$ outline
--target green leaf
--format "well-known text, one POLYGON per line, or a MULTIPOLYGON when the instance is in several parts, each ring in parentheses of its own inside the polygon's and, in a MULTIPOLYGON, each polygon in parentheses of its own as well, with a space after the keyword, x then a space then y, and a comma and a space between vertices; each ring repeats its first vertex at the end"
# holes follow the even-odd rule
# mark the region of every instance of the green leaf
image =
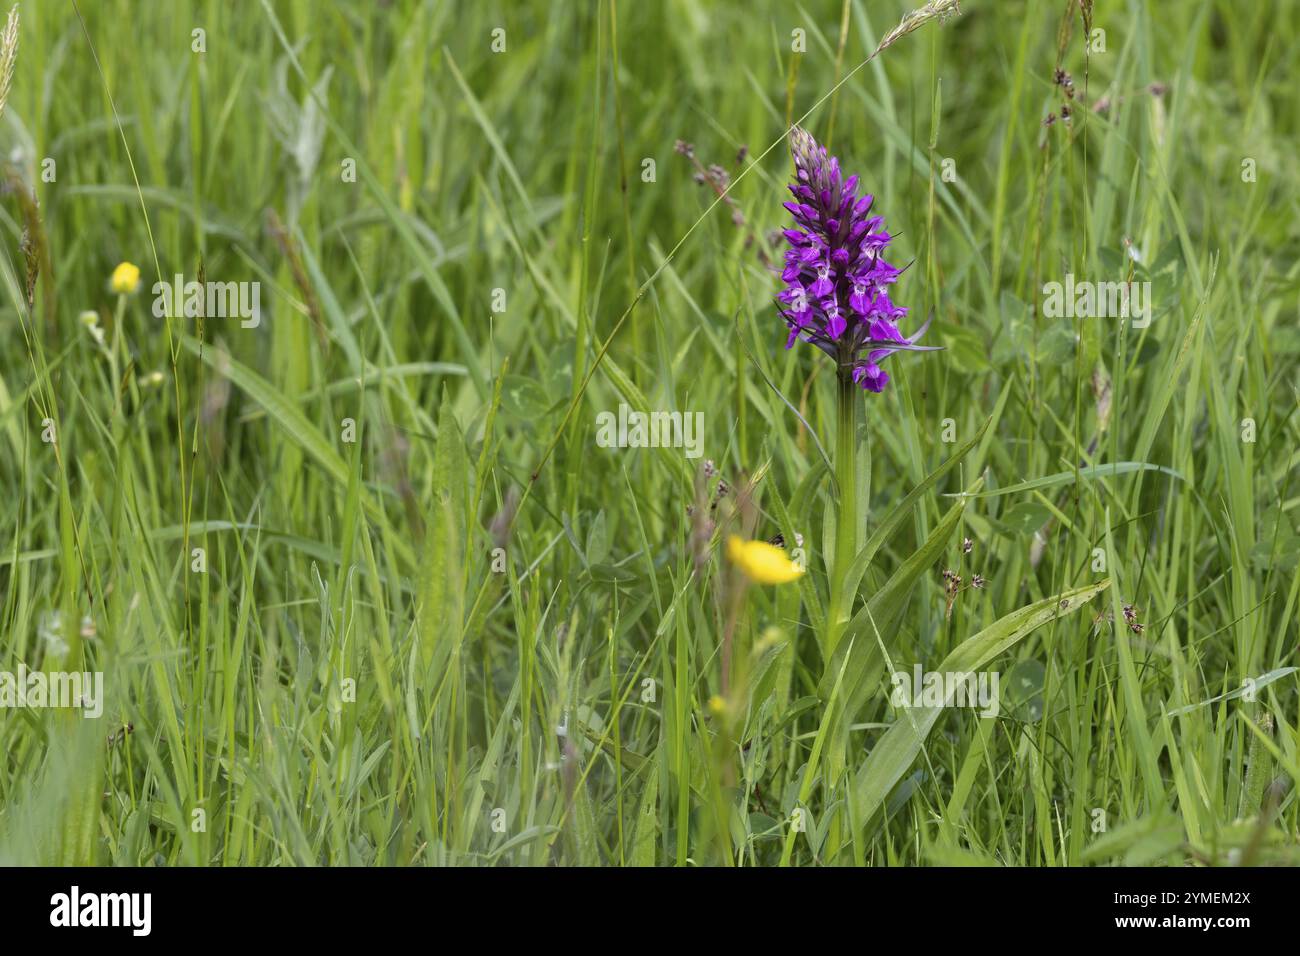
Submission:
POLYGON ((846 575, 845 584, 846 593, 855 592, 865 571, 881 546, 903 519, 910 515, 912 509, 923 494, 933 486, 968 454, 983 437, 992 419, 987 419, 971 440, 964 444, 914 488, 885 515, 855 558, 846 575))
POLYGON ((969 497, 984 498, 1001 496, 1024 491, 1037 490, 1058 485, 1074 483, 1076 479, 1090 480, 1094 478, 1111 477, 1141 471, 1158 471, 1183 481, 1187 480, 1180 473, 1169 468, 1143 462, 1125 461, 1080 468, 1076 471, 1067 471, 984 492, 963 492, 951 494, 947 497, 969 497))
POLYGON ((444 661, 451 649, 459 646, 462 634, 465 582, 462 554, 464 548, 468 475, 468 460, 463 438, 453 413, 451 400, 444 396, 441 408, 433 470, 434 497, 425 544, 424 565, 426 571, 422 589, 419 623, 420 662, 425 674, 430 674, 435 662, 444 661))
POLYGON ((547 414, 553 403, 548 397, 546 392, 538 382, 528 377, 513 374, 505 376, 502 392, 502 407, 511 417, 524 422, 534 422, 547 414))
POLYGON ((1004 512, 997 523, 1011 535, 1028 535, 1040 528, 1052 517, 1052 512, 1043 505, 1035 501, 1027 501, 1015 505, 1004 512))
POLYGON ((1018 663, 1002 678, 1000 692, 1002 711, 1017 720, 1024 722, 1035 722, 1042 718, 1044 708, 1043 693, 1046 677, 1046 669, 1043 663, 1037 660, 1026 660, 1018 663))
POLYGON ((650 769, 637 811, 632 850, 629 860, 629 865, 639 867, 653 867, 656 863, 656 838, 658 827, 658 794, 659 774, 657 768, 650 769))
MULTIPOLYGON (((866 822, 879 809, 893 788, 909 770, 933 727, 946 708, 917 706, 907 710, 882 736, 856 775, 851 792, 854 809, 853 819, 866 822)), ((975 672, 1042 625, 1078 610, 1110 585, 1109 578, 1099 582, 1054 596, 1024 607, 1004 617, 961 644, 946 657, 937 670, 943 672, 975 672)))
POLYGON ((874 665, 880 661, 880 637, 886 634, 901 612, 917 580, 933 566, 948 545, 963 513, 966 502, 962 500, 951 508, 919 549, 907 559, 849 622, 828 666, 823 673, 820 689, 823 699, 827 699, 833 682, 844 665, 846 713, 851 717, 857 712, 872 682, 869 677, 874 665))
MULTIPOLYGON (((774 637, 771 645, 765 648, 754 665, 754 669, 749 679, 751 690, 749 706, 751 714, 755 713, 771 693, 781 668, 773 666, 784 657, 790 657, 786 652, 790 647, 790 642, 774 637)), ((769 630, 768 634, 780 634, 775 628, 769 630)))
POLYGON ((311 423, 296 405, 258 374, 231 357, 218 364, 216 349, 186 335, 182 340, 184 346, 216 371, 223 374, 263 408, 289 435, 299 446, 325 468, 332 478, 345 487, 348 483, 348 468, 340 454, 311 423))
POLYGON ((1253 694, 1264 687, 1284 677, 1300 671, 1300 667, 1290 666, 1271 670, 1257 677, 1244 682, 1242 686, 1231 691, 1196 703, 1177 708, 1166 713, 1168 717, 1183 715, 1218 702, 1237 699, 1245 696, 1248 692, 1253 694))
POLYGON ((594 808, 585 780, 580 780, 574 790, 571 814, 568 822, 572 847, 578 866, 587 867, 595 867, 602 865, 594 808))
POLYGON ((1161 857, 1174 853, 1184 840, 1184 831, 1180 822, 1165 811, 1146 814, 1106 832, 1083 851, 1081 863, 1099 863, 1125 853, 1125 865, 1149 865, 1161 857))
POLYGON ((953 363, 973 374, 990 371, 988 342, 970 327, 944 324, 938 330, 942 342, 950 354, 953 363))
POLYGON ((604 512, 602 508, 597 514, 588 530, 586 550, 586 556, 588 564, 594 566, 604 563, 609 554, 609 543, 604 512))
POLYGON ((1037 362, 1052 366, 1061 366, 1073 360, 1078 338, 1072 326, 1067 323, 1061 323, 1046 331, 1038 342, 1037 362))

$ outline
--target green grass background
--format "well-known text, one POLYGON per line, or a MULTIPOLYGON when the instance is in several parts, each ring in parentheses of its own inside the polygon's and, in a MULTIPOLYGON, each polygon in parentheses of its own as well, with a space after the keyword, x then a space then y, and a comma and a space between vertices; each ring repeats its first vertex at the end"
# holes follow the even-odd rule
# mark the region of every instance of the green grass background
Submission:
POLYGON ((21 48, 0 134, 8 163, 0 333, 0 666, 104 671, 105 717, 16 709, 0 712, 0 862, 138 865, 796 865, 1297 863, 1297 681, 1289 672, 1251 695, 1199 705, 1297 661, 1297 357, 1298 13, 1295 3, 1097 2, 1089 38, 1077 2, 977 2, 900 39, 836 89, 910 8, 899 0, 739 3, 92 0, 22 3, 21 48), (1110 585, 1078 613, 1055 617, 990 660, 1011 697, 996 721, 954 708, 884 775, 863 764, 897 720, 885 672, 851 695, 818 639, 834 493, 817 447, 834 448, 834 376, 814 348, 786 350, 768 268, 790 168, 782 131, 803 120, 877 197, 905 272, 896 295, 944 352, 892 356, 888 391, 863 397, 866 532, 899 518, 864 573, 860 602, 898 582, 898 612, 870 638, 896 667, 936 669, 952 649, 1021 607, 1108 579, 1110 585), (802 535, 810 573, 801 584, 737 591, 718 542, 696 534, 714 486, 680 450, 597 448, 594 417, 620 405, 704 412, 706 453, 731 489, 715 513, 725 526, 738 490, 754 480, 753 535, 802 535), (264 322, 153 317, 151 283, 200 271, 212 281, 260 281, 264 322), (1079 279, 1152 281, 1153 323, 1043 317, 1043 283, 1079 279), (674 143, 741 178, 721 205, 674 143), (945 614, 944 568, 987 578, 945 614), (120 260, 141 266, 144 288, 121 299, 107 285, 120 260), (973 438, 962 460, 901 512, 902 497, 973 438), (739 679, 719 708, 723 635, 730 634, 739 679), (1125 460, 1168 468, 1089 477, 1080 467, 1125 460), (47 252, 29 305, 23 240, 47 252), (98 312, 102 349, 77 317, 98 312), (928 538, 940 548, 898 577, 928 538), (986 498, 945 498, 982 480, 986 498), (882 791, 863 814, 854 787, 882 791), (1061 473, 1061 483, 1004 492, 1061 473))

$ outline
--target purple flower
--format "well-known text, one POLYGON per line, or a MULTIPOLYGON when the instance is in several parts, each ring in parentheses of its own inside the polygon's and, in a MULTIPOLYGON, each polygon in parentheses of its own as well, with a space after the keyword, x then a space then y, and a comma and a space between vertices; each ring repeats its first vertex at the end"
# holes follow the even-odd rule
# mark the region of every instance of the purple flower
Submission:
POLYGON ((896 282, 901 271, 882 258, 891 240, 880 215, 870 215, 874 197, 869 194, 857 195, 858 176, 843 177, 837 160, 806 131, 796 126, 791 132, 791 149, 796 169, 796 182, 789 188, 795 200, 784 203, 796 226, 782 232, 789 244, 781 277, 786 286, 778 298, 790 332, 787 349, 800 337, 831 355, 855 383, 870 391, 881 392, 890 379, 879 364, 896 350, 929 350, 914 344, 926 327, 905 338, 895 323, 908 313, 890 299, 886 288, 896 282))

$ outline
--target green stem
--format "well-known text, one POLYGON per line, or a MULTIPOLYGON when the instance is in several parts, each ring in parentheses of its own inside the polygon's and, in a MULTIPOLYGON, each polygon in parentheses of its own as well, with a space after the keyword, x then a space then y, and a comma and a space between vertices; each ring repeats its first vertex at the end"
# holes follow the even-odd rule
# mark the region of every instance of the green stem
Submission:
MULTIPOLYGON (((851 370, 841 368, 837 380, 837 424, 835 466, 838 502, 835 554, 831 570, 825 658, 829 663, 844 633, 852 612, 853 594, 847 587, 847 573, 857 554, 858 501, 857 486, 857 417, 861 394, 851 377, 851 370)), ((831 735, 827 742, 824 773, 834 789, 844 776, 848 758, 847 723, 837 718, 831 721, 831 735)), ((836 859, 843 844, 845 820, 837 811, 829 822, 823 849, 827 861, 836 859)))
POLYGON ((831 570, 827 652, 833 652, 851 611, 852 595, 845 593, 844 585, 847 572, 856 555, 858 515, 856 463, 857 459, 856 432, 858 407, 861 400, 860 391, 852 380, 850 370, 839 371, 837 385, 837 425, 835 467, 838 496, 838 504, 835 555, 831 570))

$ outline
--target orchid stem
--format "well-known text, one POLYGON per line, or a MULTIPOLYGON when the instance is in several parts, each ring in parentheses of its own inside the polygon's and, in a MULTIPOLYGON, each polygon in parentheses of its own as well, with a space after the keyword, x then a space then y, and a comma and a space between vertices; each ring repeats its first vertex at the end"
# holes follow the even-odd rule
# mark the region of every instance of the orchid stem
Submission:
POLYGON ((851 369, 840 369, 837 380, 837 425, 835 467, 838 495, 838 504, 835 554, 831 574, 827 653, 833 652, 847 622, 852 607, 852 595, 845 593, 847 572, 856 555, 858 515, 856 464, 857 460, 856 429, 860 391, 852 379, 851 369))

